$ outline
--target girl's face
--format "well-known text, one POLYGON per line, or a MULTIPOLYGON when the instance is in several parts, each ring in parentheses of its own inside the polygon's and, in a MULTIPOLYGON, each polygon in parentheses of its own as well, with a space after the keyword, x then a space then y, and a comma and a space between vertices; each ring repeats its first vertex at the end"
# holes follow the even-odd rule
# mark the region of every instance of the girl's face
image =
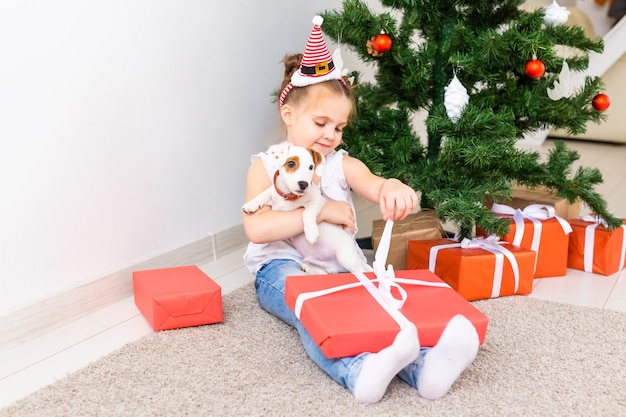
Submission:
POLYGON ((349 98, 333 92, 319 83, 310 87, 306 99, 296 105, 286 104, 281 110, 281 115, 287 127, 287 141, 295 145, 313 149, 325 156, 335 149, 341 142, 343 128, 347 125, 352 109, 352 103, 349 98))

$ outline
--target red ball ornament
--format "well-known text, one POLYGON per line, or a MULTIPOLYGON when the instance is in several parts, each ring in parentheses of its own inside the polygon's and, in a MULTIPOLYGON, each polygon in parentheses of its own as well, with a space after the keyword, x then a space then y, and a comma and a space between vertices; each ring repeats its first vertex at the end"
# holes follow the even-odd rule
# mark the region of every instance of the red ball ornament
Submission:
POLYGON ((603 111, 607 109, 610 105, 610 100, 608 95, 602 93, 595 96, 594 96, 592 100, 592 104, 595 109, 599 111, 603 111))
POLYGON ((373 39, 372 45, 375 50, 380 53, 384 53, 390 50, 392 46, 392 41, 391 37, 387 34, 382 32, 373 39))
POLYGON ((534 79, 538 79, 544 74, 545 70, 545 66, 541 60, 534 58, 527 62, 525 68, 525 73, 529 78, 534 79))

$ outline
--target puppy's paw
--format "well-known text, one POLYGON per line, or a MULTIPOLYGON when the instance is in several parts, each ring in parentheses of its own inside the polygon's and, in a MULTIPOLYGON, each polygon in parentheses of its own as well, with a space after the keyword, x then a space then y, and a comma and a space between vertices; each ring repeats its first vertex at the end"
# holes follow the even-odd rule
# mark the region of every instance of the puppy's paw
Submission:
POLYGON ((306 226, 305 224, 304 232, 306 239, 310 244, 316 244, 319 238, 319 229, 316 223, 315 225, 306 226))
POLYGON ((328 274, 328 271, 316 266, 304 262, 300 264, 300 269, 305 272, 312 275, 323 275, 328 274))
POLYGON ((262 206, 257 203, 258 204, 254 204, 255 202, 251 200, 251 201, 247 203, 242 206, 242 211, 245 213, 249 214, 254 213, 260 209, 261 207, 262 206))

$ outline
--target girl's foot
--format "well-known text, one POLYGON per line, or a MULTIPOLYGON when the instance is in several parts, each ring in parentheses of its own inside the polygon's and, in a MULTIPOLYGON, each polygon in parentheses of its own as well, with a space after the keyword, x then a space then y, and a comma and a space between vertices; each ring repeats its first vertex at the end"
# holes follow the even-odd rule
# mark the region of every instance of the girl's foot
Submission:
POLYGON ((431 400, 439 399, 444 396, 463 371, 470 365, 476 356, 479 346, 478 335, 474 326, 468 319, 461 315, 456 315, 448 323, 437 344, 426 354, 418 383, 418 391, 421 397, 431 400))
POLYGON ((419 341, 416 328, 412 323, 408 323, 405 327, 401 329, 391 345, 377 353, 372 353, 365 359, 354 387, 354 396, 360 402, 369 404, 378 402, 384 395, 389 384, 398 372, 417 358, 420 350, 419 341))

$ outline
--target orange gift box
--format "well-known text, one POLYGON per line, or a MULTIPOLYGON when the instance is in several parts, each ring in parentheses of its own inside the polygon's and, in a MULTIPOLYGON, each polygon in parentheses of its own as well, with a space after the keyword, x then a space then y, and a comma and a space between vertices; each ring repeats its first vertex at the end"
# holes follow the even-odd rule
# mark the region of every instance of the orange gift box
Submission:
POLYGON ((196 266, 185 266, 181 267, 168 268, 133 272, 133 284, 135 304, 155 331, 194 326, 219 322, 223 321, 221 287, 205 274, 196 266))
MULTIPOLYGON (((332 358, 354 356, 364 352, 377 352, 391 344, 400 329, 398 322, 389 313, 360 282, 354 274, 344 274, 292 276, 286 278, 285 299, 287 304, 299 317, 313 339, 327 357, 332 358), (352 283, 356 286, 323 295, 307 298, 313 292, 330 289, 352 283), (302 296, 306 301, 299 303, 302 296), (298 314, 298 304, 301 308, 298 314)), ((479 336, 480 343, 484 342, 488 322, 488 318, 428 270, 395 271, 397 281, 413 282, 413 284, 403 282, 399 284, 407 293, 406 301, 400 309, 393 311, 394 315, 398 312, 416 325, 421 346, 431 347, 435 345, 449 320, 457 314, 461 314, 473 323, 479 336), (430 283, 439 286, 429 286, 430 283)), ((375 278, 374 273, 365 273, 363 280, 375 278)))
MULTIPOLYGON (((510 225, 508 234, 500 237, 501 240, 523 248, 537 252, 534 278, 565 276, 567 271, 567 265, 569 238, 572 228, 564 218, 557 216, 554 207, 546 205, 532 204, 521 210, 506 205, 494 204, 491 210, 500 217, 505 218, 509 217, 512 221, 510 225)), ((477 230, 479 236, 483 231, 477 230)))
POLYGON ((458 242, 452 239, 428 240, 409 241, 407 259, 407 268, 423 269, 427 267, 468 301, 512 295, 529 294, 532 290, 535 259, 536 255, 534 251, 515 246, 508 243, 499 243, 485 239, 475 239, 458 242))
POLYGON ((583 216, 583 218, 568 220, 573 230, 569 238, 568 267, 575 269, 602 275, 612 275, 625 267, 626 237, 626 225, 610 231, 602 224, 596 223, 591 216, 583 216))

